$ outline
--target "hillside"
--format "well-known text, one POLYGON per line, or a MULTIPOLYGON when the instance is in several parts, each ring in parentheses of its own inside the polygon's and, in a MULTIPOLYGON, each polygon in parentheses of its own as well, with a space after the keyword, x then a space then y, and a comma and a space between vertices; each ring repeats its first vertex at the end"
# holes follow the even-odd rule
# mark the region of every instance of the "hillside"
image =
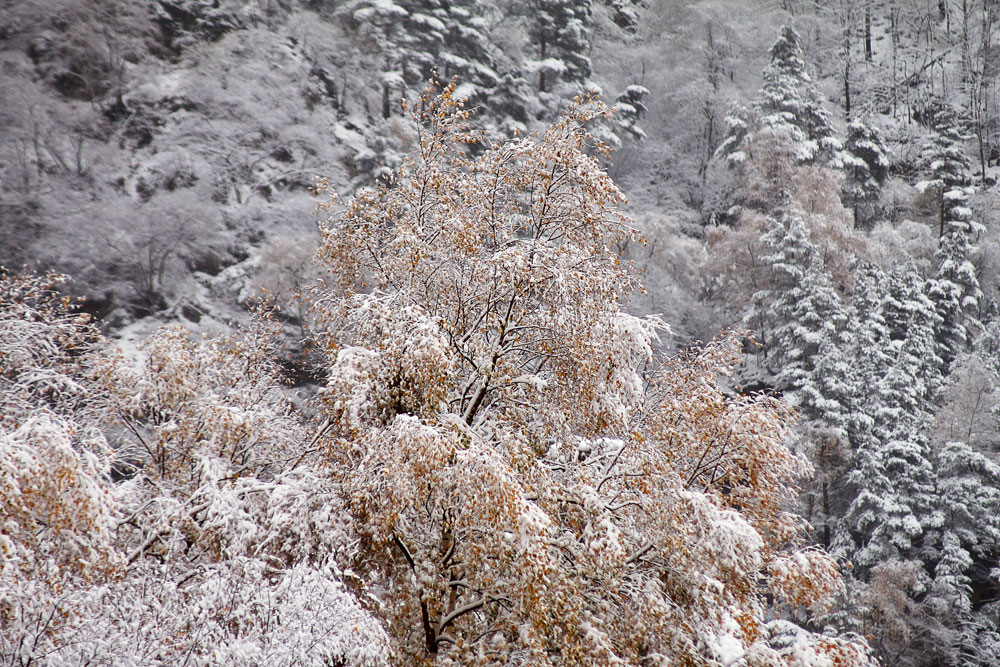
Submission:
POLYGON ((0 262, 2 268, 0 504, 12 518, 0 531, 0 627, 31 641, 0 644, 0 657, 81 661, 73 643, 140 665, 142 651, 169 665, 187 655, 200 664, 384 664, 614 664, 794 664, 991 665, 1000 661, 1000 323, 1000 139, 998 11, 991 0, 801 2, 588 0, 0 0, 0 262), (105 615, 92 637, 80 624, 101 597, 143 600, 144 616, 105 615), (167 635, 193 632, 192 603, 216 620, 206 635, 172 652, 167 635), (220 593, 231 588, 253 612, 233 619, 220 593), (311 625, 306 590, 337 611, 311 625), (57 611, 69 619, 54 633, 30 630, 57 611), (152 598, 143 590, 160 575, 175 587, 152 598), (87 325, 52 297, 77 297, 87 325), (163 634, 147 633, 156 609, 166 610, 163 634), (52 558, 52 571, 23 565, 42 553, 52 558), (53 469, 75 483, 41 485, 53 469), (250 630, 281 616, 282 631, 250 630))

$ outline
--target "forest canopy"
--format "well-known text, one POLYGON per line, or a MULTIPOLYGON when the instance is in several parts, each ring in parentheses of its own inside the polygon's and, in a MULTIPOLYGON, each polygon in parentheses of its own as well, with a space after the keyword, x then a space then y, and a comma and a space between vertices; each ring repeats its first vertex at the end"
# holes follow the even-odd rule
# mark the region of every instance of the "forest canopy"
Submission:
POLYGON ((810 464, 787 448, 791 410, 776 398, 740 393, 731 376, 746 335, 736 330, 678 355, 664 356, 659 337, 669 331, 658 318, 630 315, 622 304, 641 284, 616 249, 640 238, 620 209, 625 198, 597 161, 601 145, 588 130, 610 113, 597 98, 581 98, 544 132, 496 142, 471 157, 466 148, 475 138, 453 84, 429 94, 415 116, 419 148, 399 167, 391 184, 360 194, 325 222, 316 261, 329 274, 316 289, 317 337, 327 351, 326 380, 310 418, 282 398, 266 320, 231 338, 198 340, 179 328, 163 329, 134 352, 117 347, 50 290, 53 277, 3 277, 3 556, 3 654, 57 664, 93 660, 268 664, 499 663, 543 664, 690 663, 816 664, 817 656, 851 665, 868 660, 862 639, 818 634, 772 616, 774 607, 824 612, 841 586, 837 566, 823 551, 804 547, 805 523, 786 509, 810 464))
POLYGON ((995 0, 676 0, 149 0, 18 0, 0 14, 0 267, 0 398, 0 664, 600 664, 993 666, 1000 663, 1000 206, 1000 53, 995 0))

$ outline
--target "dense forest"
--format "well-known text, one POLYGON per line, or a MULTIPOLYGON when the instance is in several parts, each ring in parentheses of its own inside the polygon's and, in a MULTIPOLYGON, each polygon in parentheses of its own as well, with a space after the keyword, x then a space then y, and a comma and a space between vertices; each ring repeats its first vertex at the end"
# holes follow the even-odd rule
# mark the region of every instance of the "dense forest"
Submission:
POLYGON ((0 589, 0 665, 502 665, 911 666, 1000 664, 1000 71, 1000 1, 969 0, 0 0, 0 589))

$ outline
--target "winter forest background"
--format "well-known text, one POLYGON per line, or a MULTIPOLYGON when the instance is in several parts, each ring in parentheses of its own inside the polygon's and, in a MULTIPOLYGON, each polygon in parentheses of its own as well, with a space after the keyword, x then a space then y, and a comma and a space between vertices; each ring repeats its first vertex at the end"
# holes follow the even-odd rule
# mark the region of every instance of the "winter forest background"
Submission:
POLYGON ((1000 665, 1000 99, 1000 1, 982 0, 1 0, 0 19, 0 506, 0 665, 95 665, 1000 665))

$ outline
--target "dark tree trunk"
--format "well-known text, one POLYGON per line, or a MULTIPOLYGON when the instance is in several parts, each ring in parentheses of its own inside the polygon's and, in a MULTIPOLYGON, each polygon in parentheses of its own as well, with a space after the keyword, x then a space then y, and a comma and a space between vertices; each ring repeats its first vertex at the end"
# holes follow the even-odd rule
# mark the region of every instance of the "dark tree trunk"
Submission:
POLYGON ((845 114, 849 120, 850 119, 851 111, 851 100, 850 77, 851 67, 849 50, 845 61, 844 80, 844 89, 845 100, 844 102, 845 114))
MULTIPOLYGON (((539 88, 540 92, 546 92, 546 84, 544 66, 539 72, 539 88)), ((546 39, 544 33, 540 39, 540 58, 543 62, 546 57, 546 39)))
POLYGON ((865 60, 870 63, 873 59, 872 44, 871 21, 871 5, 870 0, 866 2, 864 12, 864 44, 865 60))
POLYGON ((829 491, 828 484, 825 480, 822 485, 822 496, 824 521, 822 541, 823 548, 829 548, 831 541, 830 514, 829 501, 829 491))

